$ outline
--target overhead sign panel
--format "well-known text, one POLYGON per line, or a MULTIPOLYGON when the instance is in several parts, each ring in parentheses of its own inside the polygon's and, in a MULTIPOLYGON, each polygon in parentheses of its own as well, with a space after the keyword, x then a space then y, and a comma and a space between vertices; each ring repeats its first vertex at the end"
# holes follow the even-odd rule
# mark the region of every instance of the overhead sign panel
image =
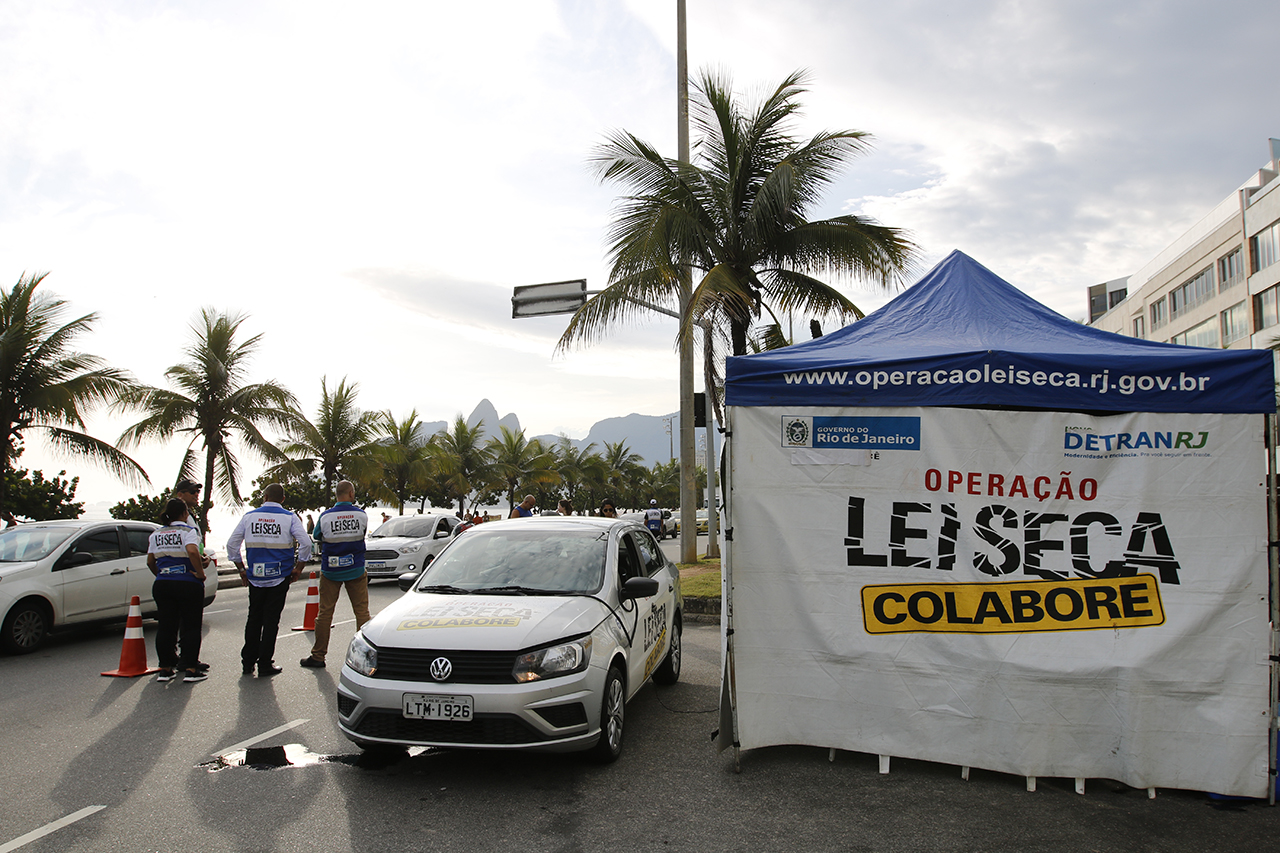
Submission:
POLYGON ((585 304, 587 283, 585 279, 514 287, 512 301, 512 317, 517 318, 572 313, 576 311, 585 304))

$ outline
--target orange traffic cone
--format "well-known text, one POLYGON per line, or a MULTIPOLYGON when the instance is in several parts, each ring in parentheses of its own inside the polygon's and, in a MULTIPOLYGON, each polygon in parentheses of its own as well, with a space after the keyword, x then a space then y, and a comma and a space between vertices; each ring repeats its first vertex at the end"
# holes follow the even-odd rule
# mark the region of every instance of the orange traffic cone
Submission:
POLYGON ((293 631, 314 631, 319 605, 319 589, 317 577, 317 573, 313 571, 310 575, 310 583, 308 589, 304 612, 303 625, 292 628, 293 631))
POLYGON ((159 672, 159 668, 149 668, 147 664, 147 652, 143 634, 140 598, 136 595, 131 598, 118 670, 101 672, 102 676, 133 677, 159 672))

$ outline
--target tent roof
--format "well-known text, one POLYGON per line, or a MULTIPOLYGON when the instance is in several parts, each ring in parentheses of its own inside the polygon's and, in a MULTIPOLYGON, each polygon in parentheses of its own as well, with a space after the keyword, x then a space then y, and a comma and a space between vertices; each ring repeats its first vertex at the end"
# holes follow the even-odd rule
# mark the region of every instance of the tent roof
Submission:
POLYGON ((1117 335, 1073 322, 1031 298, 962 252, 954 251, 913 286, 864 319, 819 339, 755 355, 729 358, 726 382, 726 404, 737 406, 982 406, 1083 411, 1225 412, 1275 412, 1273 355, 1268 351, 1206 349, 1153 342, 1117 335))

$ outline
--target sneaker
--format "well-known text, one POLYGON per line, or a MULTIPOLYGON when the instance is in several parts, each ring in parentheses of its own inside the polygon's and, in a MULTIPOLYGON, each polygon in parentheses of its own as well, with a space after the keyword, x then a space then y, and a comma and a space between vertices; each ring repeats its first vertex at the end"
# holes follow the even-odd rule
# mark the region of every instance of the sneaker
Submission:
POLYGON ((206 672, 195 670, 188 670, 183 679, 183 683, 195 683, 207 680, 208 676, 206 672))
POLYGON ((255 664, 251 663, 242 664, 242 675, 252 676, 255 671, 255 664))
POLYGON ((325 668, 325 662, 326 661, 309 656, 300 660, 300 666, 308 668, 325 668))
POLYGON ((210 664, 203 662, 198 662, 195 667, 198 671, 205 672, 210 669, 210 664))
POLYGON ((161 669, 157 675, 156 681, 162 683, 168 682, 174 679, 176 674, 173 670, 161 669))
POLYGON ((273 663, 270 663, 265 665, 261 664, 258 665, 258 676, 260 677, 277 675, 283 671, 283 668, 273 663))

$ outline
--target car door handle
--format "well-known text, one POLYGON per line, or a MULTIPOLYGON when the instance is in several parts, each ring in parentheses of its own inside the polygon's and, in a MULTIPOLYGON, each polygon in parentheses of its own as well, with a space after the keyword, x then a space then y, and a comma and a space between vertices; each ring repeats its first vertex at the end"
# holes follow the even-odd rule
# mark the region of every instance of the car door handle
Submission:
POLYGON ((117 569, 110 572, 110 575, 118 575, 123 574, 127 571, 124 569, 117 569))

